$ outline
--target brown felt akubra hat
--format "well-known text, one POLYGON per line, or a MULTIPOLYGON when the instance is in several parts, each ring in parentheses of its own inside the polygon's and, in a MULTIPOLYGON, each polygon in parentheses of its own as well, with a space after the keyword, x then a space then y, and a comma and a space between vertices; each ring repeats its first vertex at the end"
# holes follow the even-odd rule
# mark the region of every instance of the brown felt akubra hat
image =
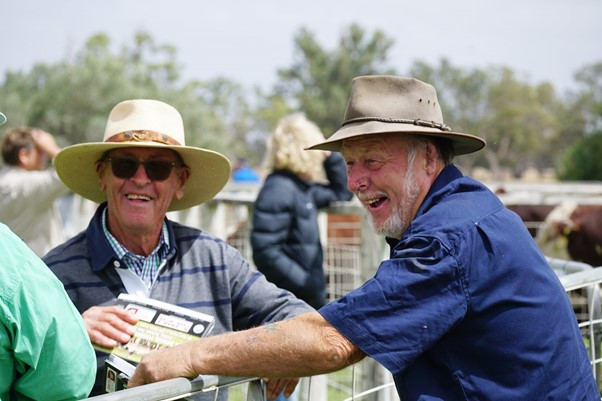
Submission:
POLYGON ((438 101, 435 88, 431 85, 416 79, 396 76, 380 75, 356 77, 352 82, 351 94, 341 128, 325 141, 307 148, 313 150, 321 150, 340 151, 343 140, 366 135, 393 133, 423 135, 450 139, 454 149, 454 155, 468 154, 482 149, 485 145, 485 141, 477 136, 452 131, 450 127, 444 124, 440 105, 438 101))
POLYGON ((145 99, 136 99, 120 102, 110 112, 102 142, 83 143, 66 147, 57 154, 54 160, 54 167, 64 184, 74 192, 94 202, 101 203, 106 200, 106 193, 100 190, 96 168, 96 163, 108 150, 131 147, 160 148, 170 149, 176 152, 190 169, 190 175, 186 183, 182 199, 173 199, 169 207, 169 211, 179 210, 191 207, 211 199, 222 189, 229 180, 231 169, 229 160, 220 153, 198 147, 186 146, 183 121, 179 112, 172 106, 157 100, 145 99))

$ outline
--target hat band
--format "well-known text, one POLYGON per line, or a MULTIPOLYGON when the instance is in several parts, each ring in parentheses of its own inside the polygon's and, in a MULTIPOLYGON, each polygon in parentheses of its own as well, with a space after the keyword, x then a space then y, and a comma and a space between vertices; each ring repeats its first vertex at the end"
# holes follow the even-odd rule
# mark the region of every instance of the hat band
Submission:
POLYGON ((168 145, 172 145, 181 146, 181 144, 177 141, 168 135, 160 133, 155 131, 143 130, 135 130, 131 131, 127 131, 116 134, 112 136, 105 140, 105 142, 156 142, 168 145))
POLYGON ((426 127, 435 128, 439 129, 443 131, 451 131, 450 127, 442 123, 437 123, 437 122, 418 119, 410 120, 412 119, 399 119, 380 117, 358 117, 343 122, 342 126, 353 123, 360 122, 375 121, 387 123, 394 123, 409 124, 426 127))

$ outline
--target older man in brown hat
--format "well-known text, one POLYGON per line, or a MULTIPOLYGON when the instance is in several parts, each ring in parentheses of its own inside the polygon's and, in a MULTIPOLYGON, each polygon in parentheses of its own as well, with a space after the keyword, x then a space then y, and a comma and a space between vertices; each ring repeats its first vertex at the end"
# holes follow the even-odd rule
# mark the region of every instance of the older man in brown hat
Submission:
POLYGON ((474 135, 455 132, 444 124, 434 87, 415 79, 390 76, 367 76, 354 79, 343 127, 329 139, 311 148, 342 152, 347 164, 348 185, 368 211, 376 231, 386 236, 391 248, 390 259, 382 262, 373 278, 356 290, 318 310, 266 327, 218 336, 148 355, 140 364, 130 384, 134 385, 175 376, 193 377, 198 374, 255 375, 283 377, 309 375, 338 370, 369 355, 392 372, 401 400, 592 400, 600 398, 573 310, 560 282, 517 215, 509 211, 487 187, 463 175, 452 163, 453 156, 477 151, 486 144, 474 135))
MULTIPOLYGON (((44 260, 63 283, 71 299, 83 316, 91 342, 99 346, 109 348, 129 341, 135 319, 122 309, 110 305, 120 293, 130 293, 185 307, 216 317, 212 334, 244 329, 287 318, 313 309, 287 292, 266 281, 263 275, 253 270, 240 253, 220 239, 200 230, 178 224, 166 218, 166 211, 184 209, 211 199, 226 183, 230 176, 230 163, 224 156, 214 151, 186 145, 182 118, 175 108, 158 100, 137 99, 120 102, 110 112, 102 142, 76 144, 65 148, 54 159, 56 171, 65 184, 76 193, 100 204, 87 229, 45 255, 44 260)), ((98 352, 98 376, 93 395, 103 392, 102 371, 106 354, 98 352)), ((227 399, 227 392, 220 392, 218 399, 227 399)), ((206 393, 199 399, 213 399, 213 395, 206 393)))

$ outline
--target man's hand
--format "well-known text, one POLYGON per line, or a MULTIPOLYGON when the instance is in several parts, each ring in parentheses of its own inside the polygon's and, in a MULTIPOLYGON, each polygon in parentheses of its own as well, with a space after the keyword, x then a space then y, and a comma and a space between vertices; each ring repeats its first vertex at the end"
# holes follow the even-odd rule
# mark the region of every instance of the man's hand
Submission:
POLYGON ((54 137, 49 133, 45 131, 38 129, 32 130, 32 135, 36 145, 40 152, 47 155, 50 159, 54 159, 56 155, 61 149, 58 145, 54 137))
POLYGON ((146 384, 178 377, 184 377, 192 379, 197 377, 200 374, 195 372, 191 363, 192 359, 194 344, 198 341, 193 341, 173 347, 154 351, 144 355, 141 361, 137 366, 135 371, 128 383, 128 388, 134 387, 146 384))
MULTIPOLYGON (((194 348, 196 340, 173 347, 151 352, 143 356, 141 361, 137 366, 135 371, 128 383, 128 388, 132 388, 138 386, 179 377, 185 377, 191 379, 195 378, 200 374, 193 369, 192 359, 194 354, 194 348)), ((266 394, 270 400, 275 400, 283 390, 286 397, 291 395, 299 382, 299 378, 271 378, 264 380, 266 384, 266 394)))
POLYGON ((89 337, 92 343, 103 347, 111 348, 115 346, 119 343, 127 343, 135 331, 134 326, 137 320, 132 313, 122 308, 115 306, 94 306, 84 312, 82 315, 89 337))
POLYGON ((296 387, 299 381, 299 378, 265 378, 264 381, 266 385, 266 395, 268 399, 273 401, 279 396, 282 391, 284 391, 284 395, 287 399, 292 394, 296 387))

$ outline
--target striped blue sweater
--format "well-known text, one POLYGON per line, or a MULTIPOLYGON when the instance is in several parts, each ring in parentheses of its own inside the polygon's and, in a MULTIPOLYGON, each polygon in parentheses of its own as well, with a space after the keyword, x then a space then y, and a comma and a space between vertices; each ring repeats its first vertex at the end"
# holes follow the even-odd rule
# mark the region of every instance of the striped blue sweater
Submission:
MULTIPOLYGON (((281 289, 266 280, 262 274, 254 271, 238 251, 220 239, 203 231, 166 220, 171 246, 167 264, 161 271, 150 292, 151 298, 215 316, 216 322, 212 334, 249 328, 273 321, 285 319, 312 309, 289 292, 281 289)), ((112 303, 117 296, 126 290, 116 270, 125 264, 118 259, 102 232, 101 215, 106 203, 98 208, 87 229, 51 251, 43 258, 45 262, 62 282, 70 298, 81 314, 92 306, 112 303)), ((92 395, 103 393, 102 378, 106 354, 97 353, 99 368, 97 379, 92 395)), ((212 399, 211 395, 207 395, 207 400, 212 399)))

